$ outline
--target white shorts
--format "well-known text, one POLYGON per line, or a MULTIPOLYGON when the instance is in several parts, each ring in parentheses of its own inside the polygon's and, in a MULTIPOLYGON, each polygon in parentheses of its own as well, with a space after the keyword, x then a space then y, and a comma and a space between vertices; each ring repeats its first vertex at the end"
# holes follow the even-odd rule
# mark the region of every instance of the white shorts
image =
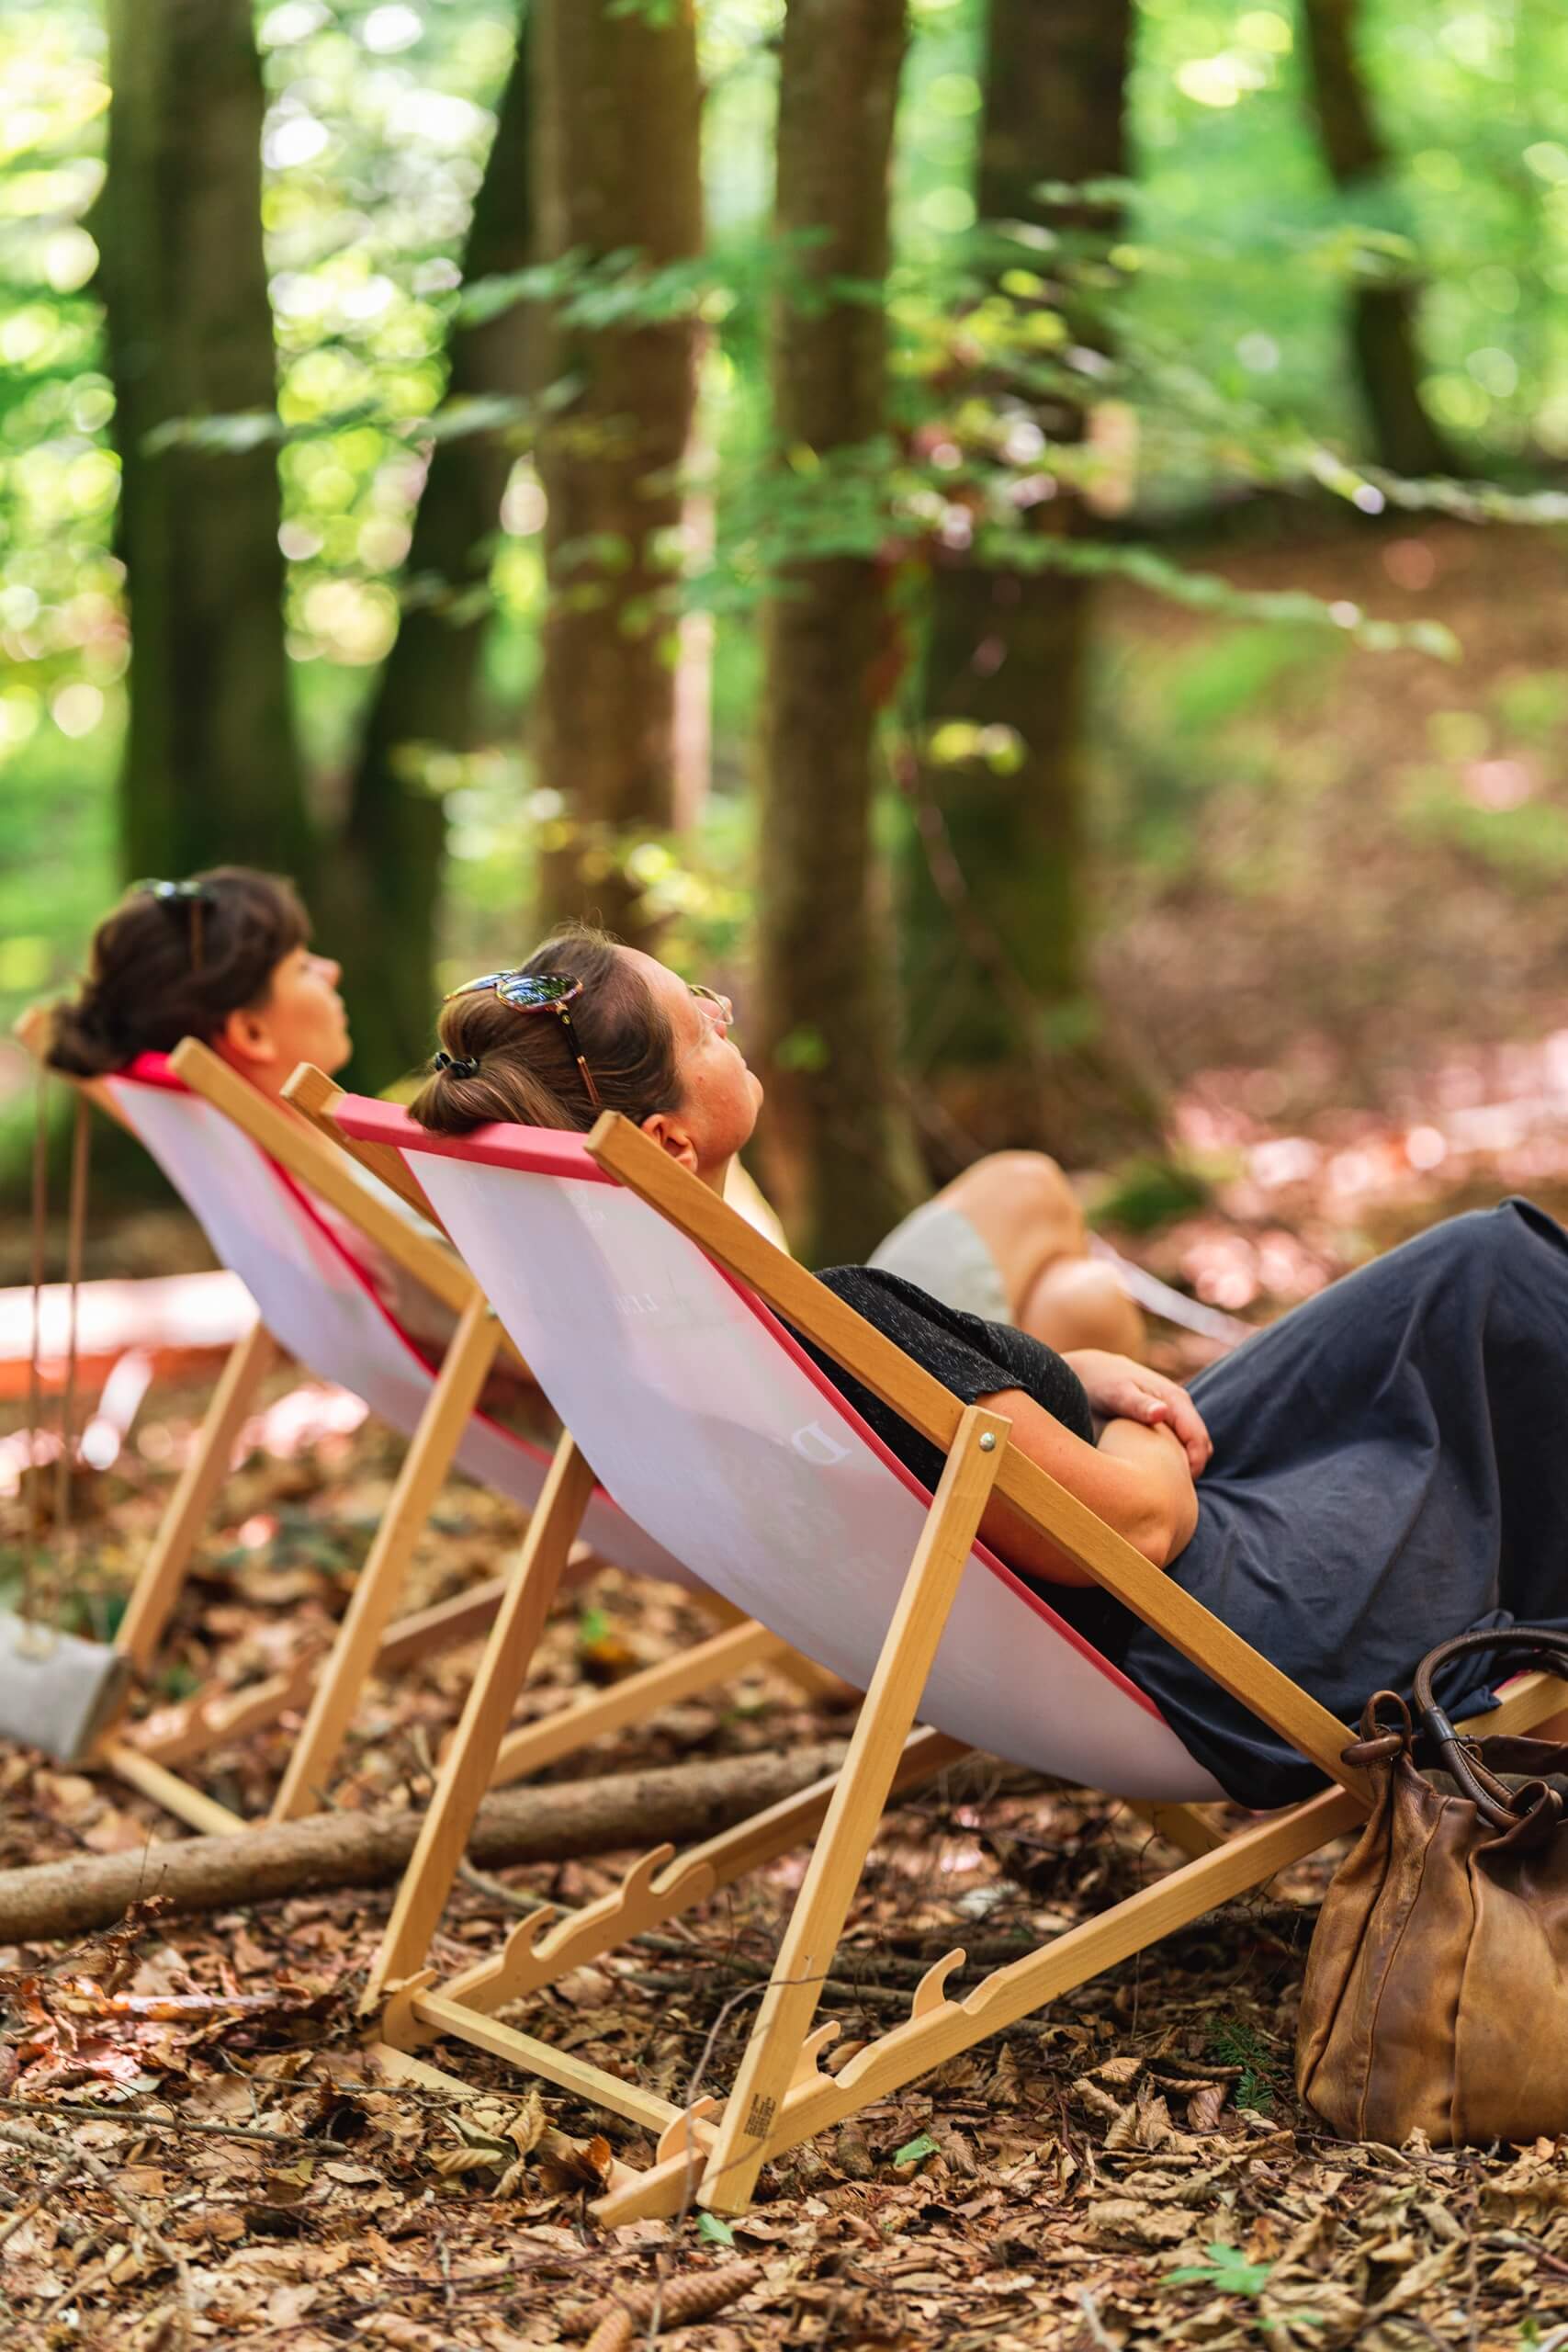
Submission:
POLYGON ((867 1263, 912 1282, 953 1309, 973 1314, 989 1321, 1011 1325, 1013 1319, 1001 1272, 979 1231, 960 1211, 935 1199, 917 1208, 889 1233, 872 1254, 867 1263))

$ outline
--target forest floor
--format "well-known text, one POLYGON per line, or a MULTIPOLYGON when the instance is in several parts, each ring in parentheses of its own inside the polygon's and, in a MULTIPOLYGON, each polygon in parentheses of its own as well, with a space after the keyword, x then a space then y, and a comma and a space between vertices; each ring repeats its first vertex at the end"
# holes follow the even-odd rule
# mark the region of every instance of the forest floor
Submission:
MULTIPOLYGON (((19 2352, 232 2344, 314 2352, 351 2342, 462 2352, 578 2341, 595 2296, 756 2264, 732 2301, 664 2340, 697 2352, 795 2346, 1123 2352, 1179 2344, 1415 2352, 1547 2352, 1568 2344, 1568 2142, 1479 2153, 1348 2145, 1325 2138, 1292 2087, 1294 2007, 1330 1856, 1300 1866, 787 2159, 728 2237, 694 2217, 599 2235, 586 2214, 608 2156, 647 2159, 634 2130, 533 2089, 475 2052, 432 2051, 471 2087, 452 2099, 377 2079, 360 2044, 355 2003, 390 1897, 352 1891, 238 1906, 194 1922, 139 1913, 118 1935, 0 1951, 0 2335, 19 2352)), ((1211 1190, 1201 1208, 1113 1239, 1152 1271, 1247 1321, 1265 1321, 1406 1232, 1517 1188, 1568 1216, 1568 816, 1563 813, 1568 616, 1560 548, 1546 537, 1435 525, 1325 547, 1225 559, 1244 586, 1310 585, 1396 617, 1431 612, 1433 578, 1466 650, 1458 667, 1222 628, 1117 591, 1103 753, 1137 788, 1104 796, 1100 978, 1211 1190)), ((896 2018, 930 1959, 966 1942, 973 1973, 1142 1886, 1178 1860, 1124 1806, 1006 1777, 987 1803, 929 1792, 897 1806, 876 1844, 822 2008, 852 2041, 896 2018)), ((165 1652, 157 1695, 176 1698, 214 1665, 239 1683, 266 1674, 338 1616, 396 1476, 397 1448, 335 1395, 279 1381, 254 1424, 165 1652)), ((680 2098, 728 2081, 799 1871, 794 1859, 728 1892, 665 1937, 574 1972, 515 2018, 528 2030, 680 2098)), ((139 1849, 178 1832, 124 1788, 0 1747, 0 1865, 139 1849)), ((602 1744, 546 1778, 793 1748, 846 1728, 763 1673, 602 1744)), ((344 1755, 337 1806, 421 1800, 476 1661, 470 1645, 369 1689, 344 1755)), ((702 1621, 678 1596, 604 1571, 552 1620, 523 1712, 693 1639, 702 1621)), ((157 1388, 118 1463, 82 1497, 81 1585, 122 1594, 190 1440, 200 1395, 157 1388)), ((612 1884, 625 1855, 460 1881, 435 1955, 455 1967, 504 1934, 522 1894, 573 1904, 612 1884)), ((493 1575, 518 1540, 513 1513, 454 1480, 413 1564, 411 1608, 493 1575)), ((123 1221, 89 1271, 164 1272, 209 1261, 186 1222, 151 1211, 123 1221)), ((264 1811, 288 1753, 288 1725, 207 1760, 202 1785, 247 1815, 264 1811)), ((1185 1373, 1212 1349, 1158 1327, 1150 1352, 1185 1373)))
MULTIPOLYGON (((353 1891, 240 1905, 194 1922, 135 1914, 118 1934, 0 1952, 8 2027, 0 2068, 0 2126, 43 2135, 0 2166, 0 2292, 6 2346, 149 2351, 190 2341, 314 2352, 350 2342, 476 2352, 576 2340, 596 2296, 754 2265, 722 2310, 660 2338, 701 2352, 770 2346, 1141 2348, 1183 2343, 1506 2352, 1568 2345, 1568 2142, 1477 2153, 1347 2145, 1326 2137, 1292 2091, 1294 2007, 1330 1856, 1301 1865, 785 2160, 728 2235, 694 2216, 601 2235, 586 2212, 610 2157, 647 2161, 646 2138, 463 2049, 430 2051, 469 2086, 453 2098, 378 2079, 360 2045, 355 2006, 390 1898, 353 1891)), ((877 1842, 821 2007, 851 2041, 887 2026, 932 1958, 965 1942, 966 1977, 1142 1886, 1179 1860, 1124 1806, 1000 1774, 988 1802, 931 1791, 897 1804, 877 1842)), ((1439 1099, 1415 1106, 1446 1150, 1436 1165, 1411 1163, 1408 1119, 1334 1145, 1268 1133, 1233 1149, 1229 1184, 1202 1216, 1138 1247, 1145 1261, 1260 1318, 1383 1241, 1515 1182, 1508 1155, 1529 1146, 1567 1206, 1568 1106, 1473 1132, 1439 1099)), ((335 1617, 390 1491, 399 1449, 333 1393, 279 1382, 255 1421, 165 1651, 158 1695, 175 1697, 214 1665, 239 1682, 265 1674, 335 1617)), ((515 2015, 525 2029, 680 2099, 728 2080, 799 1871, 793 1859, 728 1892, 662 1937, 581 1968, 515 2015)), ((547 1779, 791 1748, 847 1728, 761 1672, 570 1758, 547 1779)), ((0 1864, 137 1849, 177 1832, 125 1788, 0 1748, 0 1864)), ((421 1799, 476 1661, 469 1646, 368 1690, 333 1793, 339 1807, 421 1799)), ((702 1620, 682 1598, 604 1570, 551 1623, 523 1713, 695 1637, 702 1620)), ((155 1390, 120 1461, 84 1498, 80 1583, 122 1589, 191 1436, 199 1394, 155 1390)), ((570 1905, 604 1891, 629 1856, 463 1878, 434 1955, 448 1970, 494 1944, 528 1894, 570 1905)), ((420 1548, 407 1600, 417 1607, 491 1574, 516 1544, 515 1518, 491 1496, 454 1480, 420 1548)), ((290 1743, 287 1725, 206 1760, 201 1783, 246 1815, 265 1809, 290 1743)))

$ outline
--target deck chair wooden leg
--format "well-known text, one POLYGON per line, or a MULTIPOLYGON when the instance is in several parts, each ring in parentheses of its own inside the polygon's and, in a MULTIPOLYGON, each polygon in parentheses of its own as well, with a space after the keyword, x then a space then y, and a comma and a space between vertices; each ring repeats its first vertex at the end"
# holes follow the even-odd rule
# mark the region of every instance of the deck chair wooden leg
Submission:
MULTIPOLYGON (((964 1998, 949 1997, 944 1983, 964 1958, 960 1950, 935 1962, 913 1995, 910 2016, 857 2052, 835 2076, 823 2073, 809 2047, 787 2089, 762 2154, 772 2159, 852 2115, 1235 1896, 1266 1883, 1281 1869, 1359 1823, 1366 1808, 1354 1793, 1336 1788, 1244 1833, 1038 1949, 995 1971, 964 1998)), ((679 2152, 594 2204, 593 2216, 605 2227, 675 2213, 689 2200, 694 2160, 679 2152)), ((720 2157, 721 2124, 698 2195, 703 2200, 720 2157)))
POLYGON ((1128 1809, 1148 1823, 1156 1834, 1193 1859, 1213 1850, 1225 1842, 1224 1833, 1213 1827, 1197 1807, 1183 1804, 1128 1801, 1128 1809))
POLYGON ((140 1675, 148 1671, 182 1587, 194 1546, 229 1470, 234 1445, 261 1384, 280 1355, 269 1332, 258 1322, 232 1349, 210 1400, 195 1450, 185 1466, 141 1571, 117 1634, 116 1646, 131 1659, 140 1675))
POLYGON ((175 1817, 204 1835, 226 1836, 245 1831, 250 1825, 241 1816, 181 1779, 179 1775, 129 1743, 110 1737, 103 1742, 96 1753, 96 1761, 175 1817))
POLYGON ((396 1603, 409 1560, 448 1471, 495 1355, 501 1327, 478 1291, 462 1316, 404 1461, 384 1519, 360 1575, 272 1810, 273 1821, 291 1820, 315 1809, 396 1603))
MULTIPOLYGON (((469 2009, 490 2013, 558 1979, 561 1975, 707 1900, 713 1893, 813 1838, 825 1817, 840 1776, 835 1772, 677 1856, 668 1844, 655 1849, 632 1862, 614 1889, 563 1918, 548 1905, 525 1917, 510 1933, 501 1952, 468 1967, 439 1986, 441 1996, 469 2009)), ((893 1777, 895 1792, 916 1786, 955 1764, 967 1752, 962 1743, 925 1727, 907 1739, 893 1777)), ((422 1994, 411 2002, 415 2022, 425 2022, 422 1994)))
MULTIPOLYGON (((138 1753, 167 1764, 186 1761, 274 1720, 280 1713, 309 1703, 322 1660, 319 1655, 300 1657, 291 1666, 237 1694, 231 1685, 215 1678, 175 1704, 151 1712, 129 1735, 138 1753)), ((380 1641, 372 1670, 380 1676, 396 1671, 434 1651, 487 1634, 505 1590, 504 1580, 497 1577, 393 1623, 380 1641)))
POLYGON ((377 2007, 387 1986, 421 1967, 452 1885, 479 1804, 488 1787, 505 1726, 593 1487, 593 1474, 569 1434, 563 1432, 489 1642, 400 1890, 361 2007, 377 2007))
POLYGON ((718 2212, 742 2212, 750 2200, 766 2145, 791 2082, 856 1888, 1004 1452, 1010 1424, 1004 1419, 971 1406, 961 1420, 866 1695, 823 1827, 807 1868, 699 2191, 702 2201, 718 2212))
MULTIPOLYGON (((766 1661, 772 1670, 792 1683, 808 1699, 827 1699, 836 1702, 845 1702, 851 1688, 841 1678, 778 1640, 773 1656, 766 1661)), ((751 1623, 742 1611, 718 1595, 705 1590, 699 1598, 698 1606, 723 1631, 751 1623)))
POLYGON ((755 1664, 772 1664, 780 1646, 776 1637, 755 1621, 741 1617, 737 1625, 604 1690, 579 1699, 562 1709, 508 1736, 498 1749, 491 1785, 508 1783, 540 1770, 587 1743, 606 1736, 628 1724, 644 1723, 661 1708, 739 1675, 755 1664))

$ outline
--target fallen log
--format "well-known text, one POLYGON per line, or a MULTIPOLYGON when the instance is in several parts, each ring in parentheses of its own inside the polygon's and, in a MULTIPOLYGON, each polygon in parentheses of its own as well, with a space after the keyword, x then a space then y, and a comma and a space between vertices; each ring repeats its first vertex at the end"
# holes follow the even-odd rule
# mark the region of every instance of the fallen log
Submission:
MULTIPOLYGON (((110 1927, 138 1900, 162 1894, 178 1913, 201 1913, 274 1898, 387 1883, 398 1878, 412 1852, 423 1817, 421 1812, 384 1808, 367 1812, 333 1812, 229 1835, 171 1839, 132 1850, 0 1871, 0 1945, 55 1939, 110 1927)), ((817 1745, 786 1754, 747 1755, 570 1782, 497 1792, 480 1804, 467 1851, 479 1866, 546 1861, 706 1838, 837 1770, 846 1751, 842 1742, 817 1745)))

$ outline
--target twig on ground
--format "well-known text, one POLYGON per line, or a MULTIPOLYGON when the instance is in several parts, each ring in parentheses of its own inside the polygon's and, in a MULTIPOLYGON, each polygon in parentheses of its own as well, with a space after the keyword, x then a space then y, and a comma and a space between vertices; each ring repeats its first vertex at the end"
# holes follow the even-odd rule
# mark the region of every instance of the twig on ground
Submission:
POLYGON ((162 2234, 140 2205, 118 2186, 107 2165, 84 2149, 62 2146, 58 2139, 17 2124, 0 2121, 0 2142, 51 2161, 67 2171, 77 2169, 86 2172, 175 2272, 178 2288, 177 2314, 179 2347, 185 2352, 191 2343, 196 2314, 189 2267, 183 2254, 162 2234))
MULTIPOLYGON (((910 2004, 909 1991, 829 1976, 819 1981, 819 1993, 872 2007, 898 2010, 907 2014, 910 2004)), ((667 1994, 690 1992, 702 1988, 705 1972, 699 1969, 682 1973, 661 1972, 640 1973, 626 1976, 620 1981, 642 1990, 667 1994)), ((729 1955, 715 1953, 711 1963, 715 1969, 723 1967, 755 1982, 767 1982, 773 1972, 767 1967, 729 1955)))
MULTIPOLYGON (((103 2242, 111 2233, 114 2224, 107 2222, 92 2232, 88 2237, 73 2248, 74 2266, 73 2274, 40 2315, 38 2324, 41 2330, 57 2317, 60 2312, 85 2293, 92 2278, 91 2264, 103 2242)), ((107 2267, 104 2266, 106 2278, 107 2267)))
POLYGON ((1118 2352, 1114 2341, 1107 2333, 1100 2320, 1098 2306, 1092 2294, 1088 2289, 1080 2286, 1075 2291, 1075 2298, 1084 2314, 1085 2327, 1093 2344, 1102 2352, 1118 2352))
POLYGON ((458 1880, 474 1891, 509 1909, 525 1916, 540 1909, 551 1907, 548 1898, 536 1894, 528 1890, 511 1887, 498 1878, 465 1860, 458 1863, 458 1880))
POLYGON ((209 2135, 263 2144, 304 2148, 334 2154, 343 2154, 343 2143, 325 2136, 262 2129, 214 2120, 158 2116, 104 2102, 68 2101, 54 2105, 37 2100, 0 2097, 0 2110, 43 2117, 66 2123, 77 2118, 111 2121, 138 2135, 159 2130, 209 2135))

